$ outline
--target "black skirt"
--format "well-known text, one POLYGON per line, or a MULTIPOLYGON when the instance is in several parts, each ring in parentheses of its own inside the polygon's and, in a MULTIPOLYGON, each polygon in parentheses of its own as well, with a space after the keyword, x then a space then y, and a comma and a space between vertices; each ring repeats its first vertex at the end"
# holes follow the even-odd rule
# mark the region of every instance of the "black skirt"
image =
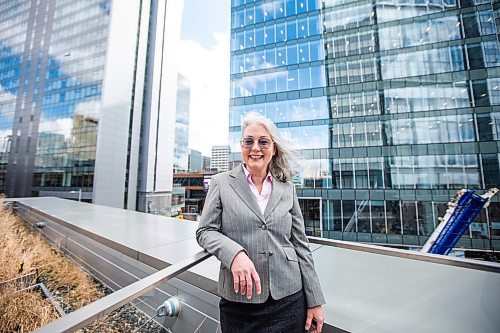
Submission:
POLYGON ((304 291, 300 291, 276 301, 270 296, 265 303, 255 304, 234 302, 221 298, 219 305, 220 313, 220 320, 221 328, 223 333, 248 333, 259 332, 266 333, 297 332, 304 333, 307 311, 304 291))

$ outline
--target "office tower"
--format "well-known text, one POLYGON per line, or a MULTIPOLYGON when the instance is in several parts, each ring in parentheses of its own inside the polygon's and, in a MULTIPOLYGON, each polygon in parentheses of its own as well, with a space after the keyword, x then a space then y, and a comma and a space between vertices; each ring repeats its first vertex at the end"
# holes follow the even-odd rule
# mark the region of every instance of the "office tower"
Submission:
POLYGON ((206 170, 210 170, 211 160, 211 158, 207 156, 202 156, 203 162, 203 170, 208 171, 206 170))
POLYGON ((71 197, 71 192, 82 191, 84 200, 104 205, 144 210, 147 204, 158 213, 169 205, 172 185, 173 131, 177 76, 173 50, 178 36, 183 3, 160 1, 63 0, 51 1, 47 0, 31 1, 0 1, 0 147, 1 151, 0 178, 0 189, 7 197, 28 196, 49 196, 71 197))
POLYGON ((189 171, 192 172, 201 172, 203 168, 203 164, 202 153, 199 151, 192 149, 190 149, 189 158, 189 171))
POLYGON ((190 99, 190 81, 184 76, 179 73, 177 84, 177 99, 176 112, 175 135, 174 154, 173 169, 175 173, 188 171, 189 167, 189 150, 188 146, 189 140, 189 121, 190 99))
POLYGON ((211 169, 215 169, 219 172, 228 171, 228 157, 230 150, 229 146, 227 145, 219 145, 215 146, 212 146, 211 151, 210 167, 211 169))
MULTIPOLYGON (((500 184, 499 157, 500 95, 499 6, 497 2, 483 0, 373 1, 330 0, 268 1, 233 0, 231 15, 231 92, 230 127, 231 162, 239 160, 240 118, 249 111, 261 112, 278 124, 281 132, 294 141, 301 157, 299 174, 295 178, 308 234, 329 238, 408 246, 423 245, 446 209, 446 204, 461 187, 477 189, 479 193, 500 184)), ((458 245, 469 248, 486 249, 500 246, 500 206, 497 196, 488 209, 484 210, 458 245)))

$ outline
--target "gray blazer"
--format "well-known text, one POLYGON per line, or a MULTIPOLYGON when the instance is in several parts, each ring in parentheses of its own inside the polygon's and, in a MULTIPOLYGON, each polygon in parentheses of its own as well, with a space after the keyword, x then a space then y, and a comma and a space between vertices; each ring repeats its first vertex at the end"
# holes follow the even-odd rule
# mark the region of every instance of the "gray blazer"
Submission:
POLYGON ((221 261, 218 290, 222 297, 231 301, 250 303, 264 303, 270 294, 275 299, 280 299, 304 288, 308 307, 323 305, 325 301, 314 266, 295 189, 291 182, 284 183, 273 178, 273 191, 263 215, 250 189, 241 165, 232 170, 212 177, 206 201, 196 235, 198 243, 221 261), (261 295, 256 295, 254 287, 252 299, 248 300, 244 295, 234 293, 233 279, 230 267, 235 255, 243 249, 253 262, 261 280, 262 290, 261 295))

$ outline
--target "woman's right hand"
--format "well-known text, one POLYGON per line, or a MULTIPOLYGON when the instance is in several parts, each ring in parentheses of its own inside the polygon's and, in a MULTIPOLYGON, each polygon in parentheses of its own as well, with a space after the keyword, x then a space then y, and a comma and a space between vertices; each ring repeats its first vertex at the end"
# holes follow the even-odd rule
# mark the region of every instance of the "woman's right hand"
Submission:
POLYGON ((247 299, 251 299, 252 295, 252 288, 255 283, 255 290, 257 294, 261 294, 261 285, 260 278, 257 272, 253 263, 243 250, 235 256, 231 266, 231 270, 233 277, 234 285, 234 289, 235 293, 241 293, 241 295, 246 295, 247 299))

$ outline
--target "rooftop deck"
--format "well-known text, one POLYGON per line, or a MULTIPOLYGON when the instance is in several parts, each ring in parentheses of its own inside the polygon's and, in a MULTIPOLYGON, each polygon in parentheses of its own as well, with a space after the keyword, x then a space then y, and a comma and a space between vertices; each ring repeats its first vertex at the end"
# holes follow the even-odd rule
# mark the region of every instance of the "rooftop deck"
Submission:
MULTIPOLYGON (((498 332, 500 328, 500 268, 499 264, 433 255, 348 242, 310 238, 315 263, 327 301, 325 308, 326 325, 324 332, 498 332)), ((182 311, 177 318, 161 318, 156 321, 176 332, 220 332, 218 325, 218 297, 216 291, 219 262, 212 256, 205 260, 195 239, 196 222, 176 219, 55 198, 22 198, 11 199, 19 215, 28 223, 45 222, 42 234, 114 290, 119 290, 137 281, 143 281, 142 288, 148 283, 153 287, 135 303, 147 313, 154 314, 156 307, 171 295, 177 295, 181 301, 182 311), (154 285, 143 279, 166 267, 181 262, 195 264, 194 260, 202 261, 184 273, 179 269, 166 283, 154 285)), ((59 322, 83 320, 83 313, 75 312, 71 318, 63 317, 59 322)), ((125 301, 131 301, 131 295, 125 301)))

